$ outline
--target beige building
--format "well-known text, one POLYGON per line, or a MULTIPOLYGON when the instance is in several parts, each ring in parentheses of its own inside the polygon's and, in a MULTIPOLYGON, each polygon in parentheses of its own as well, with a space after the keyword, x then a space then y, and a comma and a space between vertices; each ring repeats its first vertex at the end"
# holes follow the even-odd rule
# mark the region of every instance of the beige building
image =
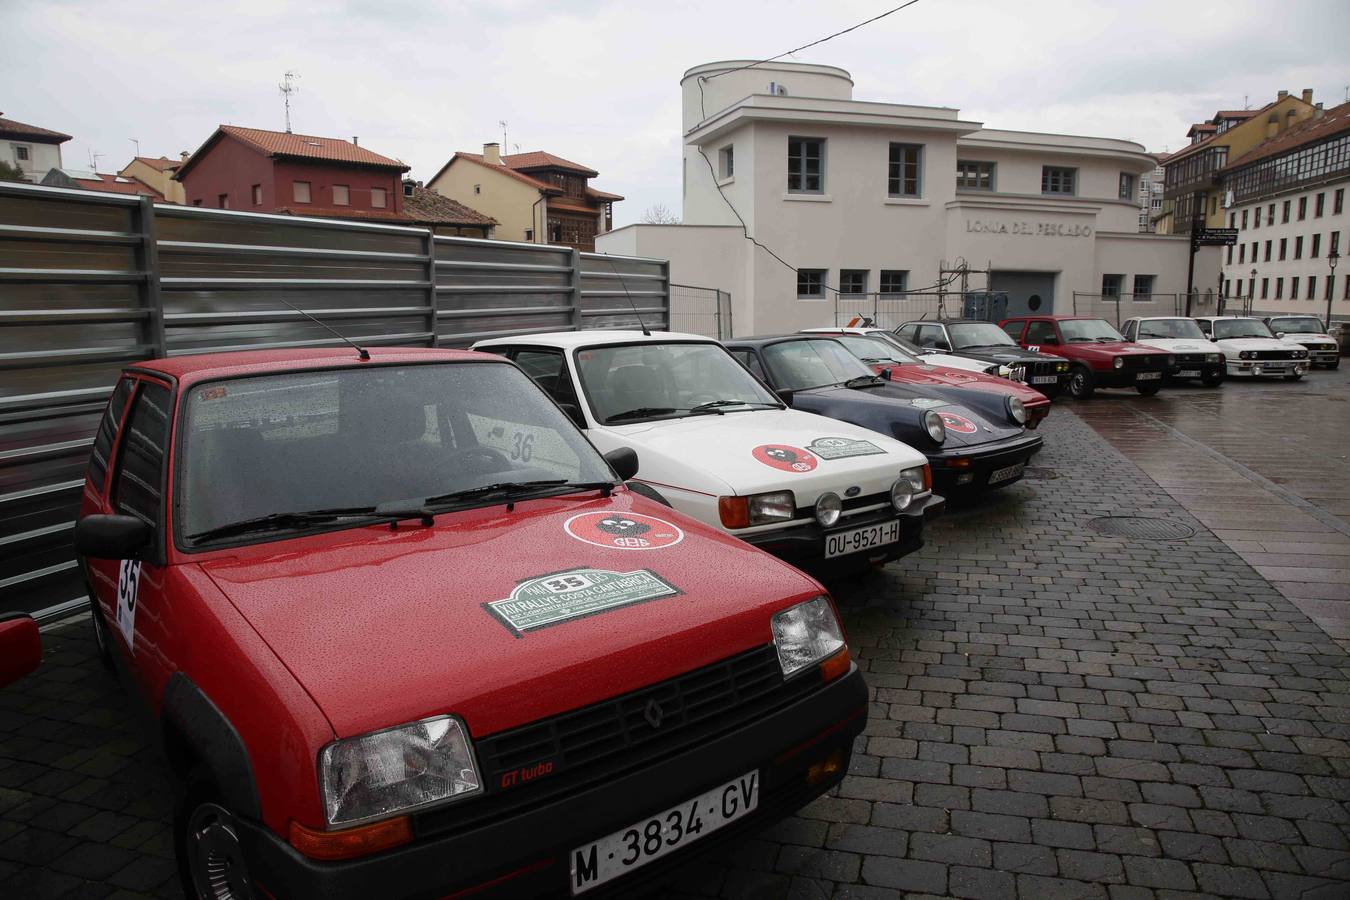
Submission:
POLYGON ((164 157, 154 158, 137 156, 119 171, 118 175, 139 180, 158 191, 168 203, 185 204, 186 200, 183 184, 172 177, 188 156, 185 151, 178 160, 164 157))
POLYGON ((52 169, 62 167, 61 144, 72 139, 69 135, 6 118, 0 115, 0 160, 16 167, 29 182, 38 183, 52 169))
POLYGON ((427 184, 429 188, 496 220, 495 237, 505 240, 563 245, 586 251, 594 251, 596 237, 612 228, 612 205, 624 197, 590 188, 589 179, 599 176, 595 170, 541 150, 503 156, 497 143, 484 144, 483 154, 457 152, 427 184))

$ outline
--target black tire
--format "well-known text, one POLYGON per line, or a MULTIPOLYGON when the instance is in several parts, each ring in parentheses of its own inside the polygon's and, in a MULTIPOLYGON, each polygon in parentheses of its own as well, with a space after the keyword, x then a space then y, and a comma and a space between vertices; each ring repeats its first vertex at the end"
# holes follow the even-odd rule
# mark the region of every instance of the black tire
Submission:
POLYGON ((1337 370, 1340 366, 1340 360, 1338 357, 1336 360, 1329 364, 1328 368, 1332 370, 1337 370))
POLYGON ((1135 386, 1139 394, 1146 397, 1150 397, 1155 395, 1161 390, 1162 386, 1161 384, 1155 384, 1145 385, 1139 384, 1135 386))
POLYGON ((1075 399, 1084 400, 1091 398, 1095 390, 1095 380, 1091 370, 1085 366, 1077 365, 1072 369, 1068 384, 1068 391, 1075 399))
POLYGON ((1204 386, 1209 387, 1216 387, 1223 383, 1223 377, 1221 374, 1203 375, 1201 380, 1204 386))
POLYGON ((109 671, 113 671, 114 666, 108 629, 99 604, 90 591, 90 603, 91 625, 94 637, 96 653, 102 666, 109 671))
POLYGON ((233 816, 217 799, 218 795, 210 783, 195 777, 190 781, 185 795, 175 810, 173 827, 176 856, 183 893, 186 898, 210 898, 214 900, 251 900, 254 896, 238 837, 238 829, 233 816))

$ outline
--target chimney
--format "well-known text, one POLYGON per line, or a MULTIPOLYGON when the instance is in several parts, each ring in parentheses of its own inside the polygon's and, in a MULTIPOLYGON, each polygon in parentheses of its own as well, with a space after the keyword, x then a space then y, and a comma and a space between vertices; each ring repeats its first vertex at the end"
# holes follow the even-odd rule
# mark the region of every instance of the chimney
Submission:
POLYGON ((180 151, 180 159, 181 163, 185 163, 189 158, 191 154, 187 151, 180 151))
POLYGON ((497 142, 483 144, 483 157, 485 162, 494 165, 501 165, 500 146, 497 142))
POLYGON ((1313 102, 1313 89, 1307 88, 1302 90, 1302 98, 1303 102, 1310 104, 1313 102))
POLYGON ((1273 112, 1268 116, 1265 136, 1267 139, 1276 137, 1280 130, 1280 122, 1278 114, 1273 112))
POLYGON ((1321 120, 1325 114, 1322 101, 1315 104, 1312 116, 1313 120, 1321 120))
POLYGON ((1287 90, 1278 90, 1278 99, 1282 100, 1288 97, 1289 93, 1287 90))
POLYGON ((352 138, 352 143, 359 146, 359 137, 354 135, 352 138))

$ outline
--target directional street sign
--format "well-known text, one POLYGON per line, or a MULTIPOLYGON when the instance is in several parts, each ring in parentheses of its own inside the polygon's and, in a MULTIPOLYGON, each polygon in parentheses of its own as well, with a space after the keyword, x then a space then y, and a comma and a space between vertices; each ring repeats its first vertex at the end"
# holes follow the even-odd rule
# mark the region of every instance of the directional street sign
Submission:
POLYGON ((1234 228, 1205 228, 1192 231, 1192 247, 1211 246, 1234 246, 1237 242, 1238 230, 1234 228))

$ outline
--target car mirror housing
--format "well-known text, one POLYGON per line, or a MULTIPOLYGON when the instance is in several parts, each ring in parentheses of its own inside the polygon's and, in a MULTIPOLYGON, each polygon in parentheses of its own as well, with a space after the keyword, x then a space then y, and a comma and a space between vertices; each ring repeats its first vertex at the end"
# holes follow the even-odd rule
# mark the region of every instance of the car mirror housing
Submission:
POLYGON ((90 515, 80 520, 75 528, 74 539, 75 549, 80 555, 106 559, 137 559, 148 546, 152 536, 152 530, 149 524, 136 517, 123 515, 90 515))
POLYGON ((1286 332, 1279 332, 1275 334, 1276 338, 1282 339, 1286 336, 1286 332))
POLYGON ((638 454, 630 447, 620 447, 603 454, 604 458, 623 482, 635 477, 639 470, 639 461, 638 454))
POLYGON ((36 621, 26 614, 14 613, 0 616, 0 688, 36 670, 41 661, 41 643, 39 631, 36 621))

